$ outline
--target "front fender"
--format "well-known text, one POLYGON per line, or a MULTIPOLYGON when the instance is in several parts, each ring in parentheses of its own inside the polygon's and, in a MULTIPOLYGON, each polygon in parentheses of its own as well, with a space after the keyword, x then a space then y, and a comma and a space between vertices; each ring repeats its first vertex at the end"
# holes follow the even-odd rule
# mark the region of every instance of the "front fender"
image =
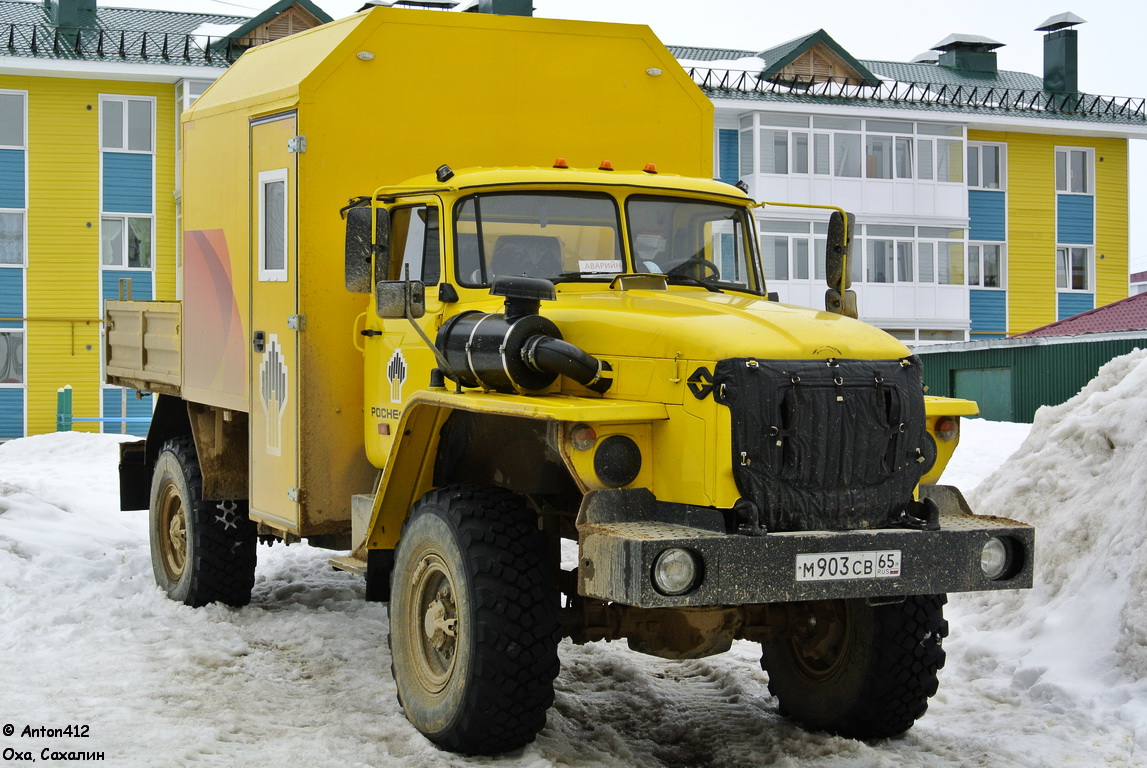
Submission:
POLYGON ((558 394, 542 396, 529 396, 476 391, 456 392, 424 389, 413 395, 403 412, 397 428, 398 437, 392 445, 375 498, 367 538, 367 549, 393 549, 397 543, 403 522, 415 501, 432 489, 439 439, 443 425, 455 410, 555 422, 586 422, 598 424, 645 423, 669 418, 666 405, 655 403, 558 394))

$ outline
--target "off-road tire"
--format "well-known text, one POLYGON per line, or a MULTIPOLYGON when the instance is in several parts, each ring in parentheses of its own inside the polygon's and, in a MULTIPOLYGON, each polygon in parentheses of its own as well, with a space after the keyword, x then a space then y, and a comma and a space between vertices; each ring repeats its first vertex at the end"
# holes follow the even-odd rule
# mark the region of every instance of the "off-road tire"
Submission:
POLYGON ((192 437, 181 437, 167 441, 159 453, 152 477, 149 528, 153 569, 157 584, 174 600, 196 608, 217 601, 234 607, 249 604, 254 581, 257 538, 255 524, 248 518, 248 505, 245 500, 215 501, 202 499, 202 477, 192 437))
POLYGON ((469 754, 492 755, 516 749, 532 741, 546 722, 546 712, 554 700, 553 681, 558 671, 558 595, 554 571, 547 563, 545 541, 538 528, 536 516, 518 495, 494 486, 466 485, 436 489, 417 501, 404 525, 396 550, 389 607, 392 669, 400 703, 409 721, 429 739, 447 750, 469 754))
POLYGON ((802 603, 789 606, 791 634, 777 636, 763 643, 762 666, 769 675, 769 691, 779 700, 781 712, 808 727, 862 740, 890 737, 908 730, 927 709, 927 701, 937 691, 937 674, 946 660, 942 642, 949 630, 942 613, 946 595, 909 596, 902 602, 872 606, 862 599, 802 603))

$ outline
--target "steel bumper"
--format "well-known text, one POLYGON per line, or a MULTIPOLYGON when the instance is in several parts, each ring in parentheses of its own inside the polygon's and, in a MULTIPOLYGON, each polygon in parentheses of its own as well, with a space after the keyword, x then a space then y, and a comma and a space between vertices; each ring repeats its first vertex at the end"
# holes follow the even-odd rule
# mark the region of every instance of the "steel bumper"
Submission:
POLYGON ((579 544, 578 591, 582 595, 639 607, 715 606, 862 597, 869 598, 1032 587, 1035 530, 1029 525, 1006 519, 972 514, 959 491, 947 486, 923 486, 920 494, 935 499, 941 508, 939 531, 895 529, 837 532, 784 532, 752 536, 727 534, 719 511, 659 502, 646 490, 597 491, 587 494, 578 517, 579 544), (900 574, 893 577, 798 581, 797 555, 891 551, 901 552, 900 574), (654 559, 670 546, 688 549, 701 563, 701 578, 695 589, 681 596, 667 596, 656 590, 652 578, 654 559), (992 536, 1006 540, 1015 558, 1007 578, 990 581, 981 570, 981 550, 992 536))

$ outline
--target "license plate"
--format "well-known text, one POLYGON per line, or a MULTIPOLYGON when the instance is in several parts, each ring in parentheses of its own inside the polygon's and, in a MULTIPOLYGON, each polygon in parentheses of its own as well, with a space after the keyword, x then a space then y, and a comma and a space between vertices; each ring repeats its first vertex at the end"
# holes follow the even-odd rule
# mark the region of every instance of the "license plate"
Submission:
POLYGON ((882 551, 800 554, 796 556, 795 574, 797 582, 808 581, 821 581, 890 578, 901 577, 901 550, 887 550, 882 551))

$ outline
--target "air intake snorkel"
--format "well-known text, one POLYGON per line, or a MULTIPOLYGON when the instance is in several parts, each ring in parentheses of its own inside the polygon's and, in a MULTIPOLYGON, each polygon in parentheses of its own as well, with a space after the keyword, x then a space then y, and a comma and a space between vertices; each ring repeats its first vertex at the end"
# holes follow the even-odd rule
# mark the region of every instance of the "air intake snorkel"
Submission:
POLYGON ((504 393, 528 393, 543 390, 563 374, 594 392, 603 393, 612 385, 612 378, 604 378, 607 364, 562 339, 560 331, 553 322, 539 314, 541 300, 556 300, 554 284, 545 279, 517 276, 498 276, 494 281, 490 294, 505 297, 504 314, 490 314, 474 311, 461 313, 448 320, 439 331, 436 343, 456 377, 450 377, 463 387, 478 387, 504 393))

